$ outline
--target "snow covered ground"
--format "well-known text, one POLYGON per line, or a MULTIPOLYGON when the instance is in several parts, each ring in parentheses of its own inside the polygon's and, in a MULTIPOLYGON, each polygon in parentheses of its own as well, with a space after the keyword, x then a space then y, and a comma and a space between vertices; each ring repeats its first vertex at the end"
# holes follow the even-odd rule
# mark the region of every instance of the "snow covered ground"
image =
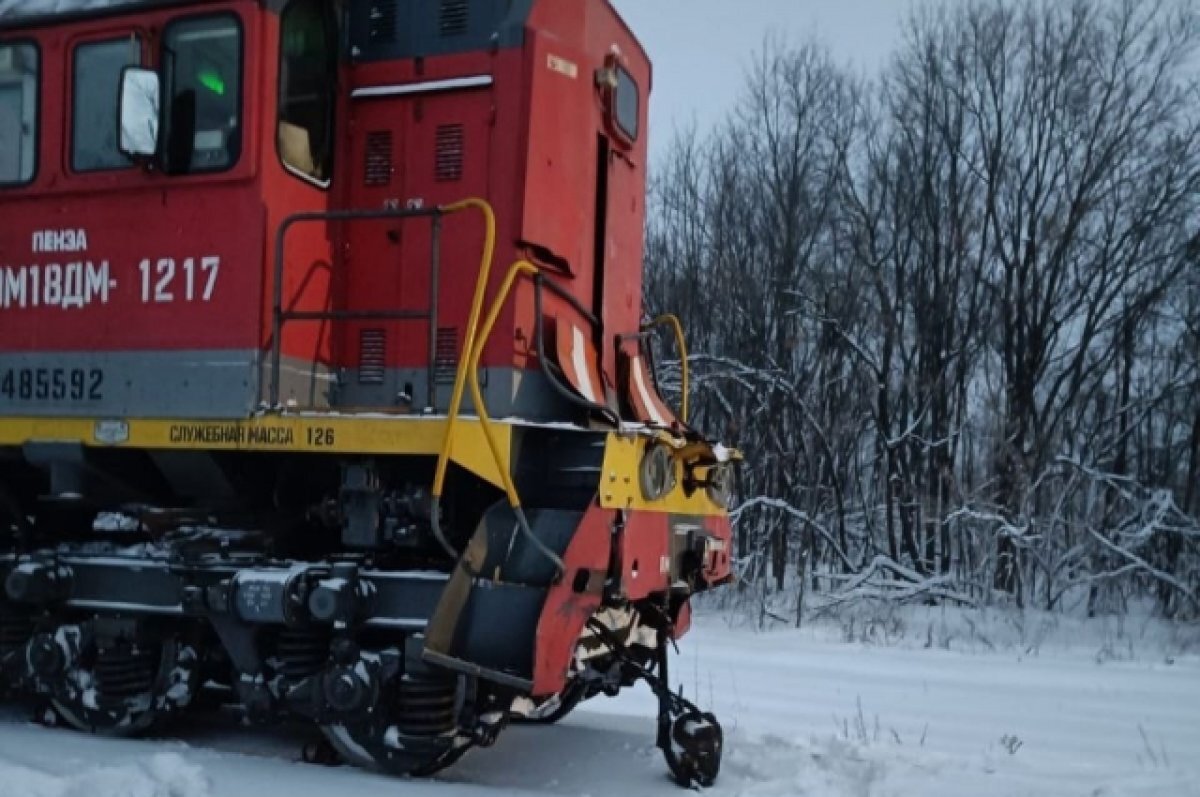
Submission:
MULTIPOLYGON (((901 635, 888 646, 843 641, 862 632, 842 625, 758 633, 710 617, 699 621, 674 672, 692 697, 715 707, 727 730, 728 748, 722 780, 711 794, 753 797, 915 795, 922 797, 1040 795, 1095 797, 1200 795, 1200 659, 1138 629, 1126 634, 1056 633, 1035 638, 993 630, 955 639, 962 620, 901 635)), ((13 711, 0 714, 0 797, 324 797, 349 793, 358 797, 498 797, 502 795, 677 795, 653 746, 653 701, 644 690, 617 699, 591 702, 555 728, 513 728, 491 750, 475 751, 437 780, 403 783, 347 768, 324 769, 296 762, 304 732, 237 728, 218 717, 199 718, 157 742, 107 740, 33 726, 13 711)))

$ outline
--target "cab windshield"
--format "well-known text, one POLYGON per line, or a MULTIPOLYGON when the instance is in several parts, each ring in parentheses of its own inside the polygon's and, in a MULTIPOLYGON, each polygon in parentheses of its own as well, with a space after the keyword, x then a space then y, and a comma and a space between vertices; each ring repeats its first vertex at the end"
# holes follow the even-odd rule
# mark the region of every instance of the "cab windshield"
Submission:
POLYGON ((228 15, 181 19, 169 25, 164 36, 163 52, 165 143, 162 165, 171 175, 225 170, 236 164, 242 150, 242 120, 240 114, 242 87, 242 31, 237 19, 228 15))

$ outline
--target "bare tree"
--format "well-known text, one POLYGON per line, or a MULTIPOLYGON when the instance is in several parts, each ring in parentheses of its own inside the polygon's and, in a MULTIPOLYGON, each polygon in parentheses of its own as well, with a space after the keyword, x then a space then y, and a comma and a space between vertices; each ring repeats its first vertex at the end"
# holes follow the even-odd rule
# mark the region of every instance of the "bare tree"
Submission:
MULTIPOLYGON (((1196 517, 1200 510, 1200 267, 1200 130, 1191 62, 1200 31, 1190 7, 1163 2, 976 0, 918 12, 909 22, 905 44, 873 84, 850 75, 817 46, 766 45, 740 103, 718 131, 679 138, 655 180, 648 255, 647 305, 681 309, 693 339, 694 407, 709 428, 721 428, 751 454, 741 479, 738 544, 745 591, 765 618, 772 598, 800 576, 828 600, 881 591, 908 599, 986 602, 1006 595, 1058 609, 1068 597, 1101 612, 1151 594, 1164 614, 1196 612, 1196 517)), ((666 356, 663 386, 677 389, 677 369, 666 356)))

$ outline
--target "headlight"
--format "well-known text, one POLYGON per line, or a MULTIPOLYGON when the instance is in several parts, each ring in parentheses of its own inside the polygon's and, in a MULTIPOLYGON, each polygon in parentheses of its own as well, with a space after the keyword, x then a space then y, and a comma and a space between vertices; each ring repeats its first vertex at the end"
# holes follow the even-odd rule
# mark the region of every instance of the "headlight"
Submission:
POLYGON ((676 482, 674 462, 666 446, 657 445, 649 448, 643 458, 640 469, 639 480, 644 498, 649 501, 655 501, 664 497, 674 489, 676 482))
POLYGON ((733 484, 733 469, 727 465, 715 465, 709 470, 707 492, 712 501, 723 508, 728 509, 732 500, 733 484))

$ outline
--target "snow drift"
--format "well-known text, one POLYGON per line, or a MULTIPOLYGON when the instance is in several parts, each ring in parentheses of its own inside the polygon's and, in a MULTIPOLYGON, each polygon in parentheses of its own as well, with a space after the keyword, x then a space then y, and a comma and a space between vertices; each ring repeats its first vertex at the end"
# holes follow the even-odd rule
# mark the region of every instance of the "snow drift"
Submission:
POLYGON ((145 762, 106 766, 83 764, 69 774, 58 774, 0 759, 0 794, 25 797, 209 797, 211 793, 208 781, 200 767, 190 763, 177 753, 160 753, 148 757, 145 762))

